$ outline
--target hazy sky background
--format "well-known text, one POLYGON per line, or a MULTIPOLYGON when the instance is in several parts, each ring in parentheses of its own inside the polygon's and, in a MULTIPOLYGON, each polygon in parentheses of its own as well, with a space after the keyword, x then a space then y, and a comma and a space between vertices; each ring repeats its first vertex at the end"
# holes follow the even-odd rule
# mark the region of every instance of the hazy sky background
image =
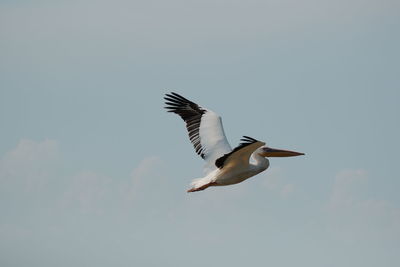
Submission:
POLYGON ((400 266, 400 202, 399 189, 400 113, 400 2, 395 0, 358 0, 318 1, 314 0, 184 1, 93 1, 0 1, 0 266, 256 266, 353 267, 400 266), (163 110, 163 94, 173 90, 222 115, 227 137, 235 147, 243 134, 265 141, 271 146, 306 152, 304 157, 273 159, 269 170, 239 185, 209 189, 200 193, 186 194, 191 179, 202 176, 203 161, 194 153, 180 118, 163 110))

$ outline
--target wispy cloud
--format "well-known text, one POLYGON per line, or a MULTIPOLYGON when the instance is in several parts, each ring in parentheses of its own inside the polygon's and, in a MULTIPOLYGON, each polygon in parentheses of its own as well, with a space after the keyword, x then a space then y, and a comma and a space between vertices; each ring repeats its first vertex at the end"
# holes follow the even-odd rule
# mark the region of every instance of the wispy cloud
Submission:
POLYGON ((335 178, 329 204, 332 210, 338 210, 346 208, 353 206, 359 199, 361 194, 365 191, 365 187, 367 180, 368 175, 366 171, 361 169, 356 170, 345 170, 338 173, 335 178))
POLYGON ((32 198, 44 200, 55 208, 74 210, 81 213, 100 213, 114 205, 130 206, 137 197, 151 197, 152 192, 160 192, 165 186, 162 170, 163 163, 160 158, 153 156, 145 158, 132 170, 131 174, 121 177, 110 177, 95 170, 78 170, 74 173, 67 175, 61 172, 59 167, 64 164, 61 160, 58 142, 54 140, 35 141, 23 138, 15 147, 0 158, 0 190, 19 205, 30 205, 25 202, 32 198), (22 197, 22 195, 30 197, 22 197))
POLYGON ((70 178, 70 183, 63 196, 62 203, 69 207, 77 207, 81 212, 86 213, 101 213, 104 207, 105 201, 110 200, 111 196, 110 195, 112 189, 113 191, 112 181, 110 178, 92 171, 83 171, 70 178))
POLYGON ((142 190, 148 186, 153 187, 153 191, 157 190, 161 187, 162 183, 160 179, 164 178, 163 177, 160 172, 162 169, 162 163, 161 159, 155 156, 150 156, 141 160, 137 166, 133 169, 130 175, 130 183, 127 197, 132 200, 139 195, 142 190))
POLYGON ((400 238, 400 208, 385 200, 375 198, 368 195, 368 181, 370 178, 367 171, 362 169, 356 169, 354 170, 345 170, 338 173, 335 178, 328 206, 329 220, 328 224, 330 230, 335 238, 339 238, 347 242, 360 242, 363 240, 380 240, 384 239, 395 240, 400 238))
MULTIPOLYGON (((326 213, 310 208, 308 216, 303 214, 304 203, 296 207, 295 215, 283 203, 294 205, 292 195, 300 196, 304 191, 298 189, 285 175, 284 169, 273 167, 263 176, 256 177, 262 185, 257 191, 251 181, 236 186, 210 189, 198 194, 187 194, 183 188, 176 185, 186 185, 190 180, 168 180, 168 168, 162 159, 156 156, 149 156, 136 163, 131 172, 121 177, 112 177, 95 170, 75 170, 72 175, 63 174, 60 170, 52 175, 41 175, 56 167, 60 153, 57 142, 47 140, 39 142, 24 140, 2 157, 0 170, 3 185, 8 185, 8 177, 25 182, 8 187, 17 197, 12 200, 22 202, 17 206, 12 206, 4 201, 0 204, 3 212, 12 215, 0 217, 0 245, 9 244, 24 244, 24 250, 43 253, 55 244, 59 247, 54 250, 61 254, 68 249, 79 255, 79 259, 88 259, 85 249, 92 246, 103 251, 101 246, 115 245, 116 249, 111 253, 114 258, 120 257, 120 248, 127 247, 125 260, 130 259, 131 250, 141 251, 144 255, 135 255, 134 262, 145 262, 152 251, 162 254, 160 262, 171 257, 176 248, 167 247, 172 240, 178 240, 175 246, 189 255, 186 259, 196 256, 197 251, 207 245, 226 246, 230 250, 235 250, 237 239, 269 245, 271 250, 282 237, 288 242, 293 242, 291 234, 285 237, 282 228, 302 237, 300 231, 304 231, 305 241, 311 236, 317 240, 318 246, 327 240, 339 248, 346 241, 349 245, 385 240, 385 244, 395 243, 400 237, 400 209, 393 203, 367 195, 369 175, 366 170, 348 170, 339 172, 334 179, 331 193, 325 204, 326 213), (32 199, 20 199, 21 191, 29 174, 32 181, 39 177, 45 177, 45 183, 36 188, 35 197, 44 200, 36 204, 32 199), (265 203, 265 191, 277 199, 276 203, 265 203), (301 224, 308 219, 309 214, 316 222, 310 227, 301 224), (191 247, 180 246, 179 242, 197 244, 191 247), (49 245, 37 246, 39 240, 46 240, 49 245), (84 242, 82 246, 77 245, 76 240, 84 242), (264 238, 268 234, 269 244, 264 238)), ((7 248, 16 254, 23 252, 18 245, 7 248)), ((3 252, 2 257, 12 262, 17 262, 3 252)), ((10 196, 2 195, 2 199, 10 200, 10 196)), ((34 258, 34 254, 26 256, 29 260, 34 258)))
POLYGON ((267 189, 278 194, 283 198, 287 198, 295 192, 296 188, 295 184, 287 182, 286 179, 283 168, 277 167, 271 167, 267 172, 265 175, 265 182, 263 183, 267 189))
POLYGON ((50 175, 54 169, 59 154, 58 143, 54 140, 46 140, 39 142, 31 141, 33 140, 24 139, 19 142, 17 146, 2 157, 0 161, 0 183, 3 190, 9 189, 29 192, 36 191, 43 187, 47 180, 51 178, 50 175))

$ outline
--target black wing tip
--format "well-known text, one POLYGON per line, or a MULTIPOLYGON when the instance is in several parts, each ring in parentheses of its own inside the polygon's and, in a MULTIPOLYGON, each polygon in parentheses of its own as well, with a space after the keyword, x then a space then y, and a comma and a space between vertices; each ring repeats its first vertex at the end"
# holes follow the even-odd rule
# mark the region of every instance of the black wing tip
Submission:
POLYGON ((240 139, 241 143, 241 144, 245 144, 259 142, 259 140, 253 138, 248 136, 244 136, 240 139))
POLYGON ((184 108, 188 105, 190 105, 190 101, 189 101, 178 94, 177 94, 173 92, 165 94, 163 99, 165 100, 164 104, 165 104, 164 108, 168 110, 168 112, 174 112, 179 111, 179 110, 184 108))
POLYGON ((174 105, 179 106, 188 104, 192 104, 193 102, 176 93, 172 92, 171 93, 167 93, 165 94, 163 99, 167 102, 164 103, 167 105, 174 105))
POLYGON ((171 93, 167 93, 164 95, 164 99, 169 101, 171 99, 181 101, 188 102, 192 102, 190 101, 181 95, 177 93, 173 92, 169 92, 171 93))
POLYGON ((165 104, 164 108, 169 112, 175 113, 179 115, 186 123, 186 127, 188 131, 190 140, 195 149, 196 153, 204 159, 206 155, 205 151, 201 144, 199 133, 199 128, 201 121, 201 116, 207 111, 195 103, 187 99, 179 94, 174 92, 171 92, 164 95, 165 104))
POLYGON ((168 92, 170 93, 165 93, 165 96, 169 96, 176 95, 180 96, 180 95, 172 91, 168 92))
POLYGON ((182 112, 188 112, 188 111, 195 114, 203 114, 207 111, 206 110, 202 108, 197 104, 174 92, 170 92, 172 93, 166 93, 164 97, 165 102, 163 103, 167 106, 163 107, 168 110, 170 112, 174 112, 178 114, 182 112))

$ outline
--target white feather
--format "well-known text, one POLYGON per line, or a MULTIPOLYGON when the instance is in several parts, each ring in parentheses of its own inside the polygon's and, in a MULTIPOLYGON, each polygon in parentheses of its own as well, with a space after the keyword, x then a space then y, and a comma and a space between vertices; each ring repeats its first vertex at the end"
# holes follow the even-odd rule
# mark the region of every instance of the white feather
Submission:
POLYGON ((216 176, 217 178, 217 174, 219 171, 219 169, 215 169, 215 170, 210 172, 209 174, 204 177, 201 178, 193 179, 191 183, 191 187, 194 189, 197 189, 201 187, 210 183, 215 182, 216 176))
POLYGON ((201 121, 199 132, 201 144, 205 151, 205 155, 204 159, 206 163, 204 168, 206 175, 216 169, 215 162, 218 158, 233 150, 232 149, 228 142, 223 129, 221 117, 216 113, 210 110, 206 110, 208 111, 202 116, 201 121))

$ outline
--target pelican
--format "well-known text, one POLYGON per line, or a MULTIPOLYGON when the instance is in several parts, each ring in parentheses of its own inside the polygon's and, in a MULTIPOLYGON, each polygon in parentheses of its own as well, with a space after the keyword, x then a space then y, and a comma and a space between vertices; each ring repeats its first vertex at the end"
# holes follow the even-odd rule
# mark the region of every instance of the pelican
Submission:
POLYGON ((276 149, 265 146, 265 142, 257 140, 248 136, 243 136, 239 145, 233 149, 230 146, 225 135, 221 118, 218 114, 208 109, 204 108, 176 93, 172 92, 164 96, 165 104, 165 108, 168 112, 172 112, 177 114, 185 121, 190 141, 193 145, 197 154, 201 156, 206 162, 205 168, 206 176, 192 181, 191 188, 186 192, 191 192, 200 191, 212 186, 223 186, 237 184, 266 170, 269 166, 269 162, 268 157, 288 157, 304 155, 304 153, 286 150, 276 149))

